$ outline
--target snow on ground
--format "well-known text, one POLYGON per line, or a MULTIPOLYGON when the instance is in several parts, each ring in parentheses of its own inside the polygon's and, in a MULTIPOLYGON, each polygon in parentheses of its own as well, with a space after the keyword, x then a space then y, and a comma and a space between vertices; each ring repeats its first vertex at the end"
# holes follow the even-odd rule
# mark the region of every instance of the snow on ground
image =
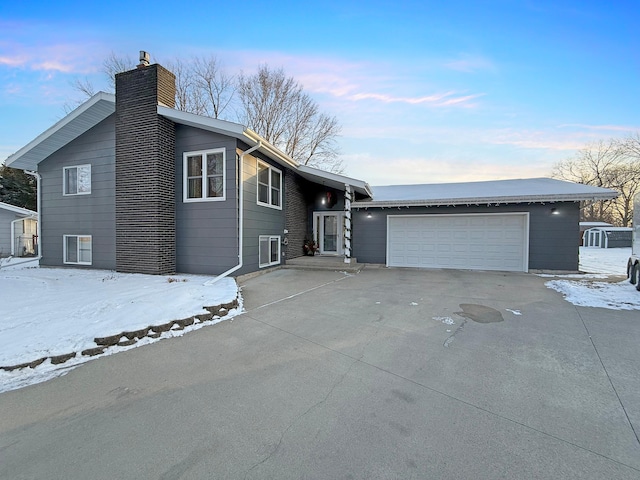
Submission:
MULTIPOLYGON (((0 370, 0 393, 61 375, 78 365, 96 357, 79 355, 82 350, 95 347, 94 338, 118 334, 124 331, 132 331, 207 312, 203 307, 229 303, 238 297, 238 289, 233 279, 224 279, 212 285, 210 277, 192 275, 158 276, 123 274, 102 270, 38 268, 36 262, 22 259, 3 259, 0 266, 0 366, 11 366, 30 362, 45 357, 77 353, 76 357, 56 366, 48 360, 34 368, 26 368, 9 371, 0 370)), ((631 249, 602 249, 581 247, 580 252, 580 270, 589 274, 555 276, 545 285, 564 294, 567 300, 577 305, 618 309, 640 309, 640 293, 626 281, 615 283, 593 281, 626 274, 626 263, 631 249)), ((177 336, 220 320, 192 325, 182 330, 171 330, 163 333, 159 339, 177 336)), ((159 340, 145 337, 133 345, 109 347, 104 354, 111 354, 159 340)), ((228 319, 240 313, 241 305, 222 318, 228 319)))
MULTIPOLYGON (((203 306, 214 306, 234 301, 239 296, 235 280, 227 278, 211 284, 211 277, 192 275, 159 276, 117 273, 112 271, 59 268, 29 268, 29 263, 18 265, 15 259, 10 266, 4 262, 0 272, 0 366, 10 366, 31 362, 41 358, 76 353, 76 357, 60 365, 54 365, 48 360, 36 367, 9 371, 0 370, 0 392, 39 382, 66 372, 69 368, 94 358, 80 355, 82 351, 96 346, 93 338, 115 335, 125 331, 138 330, 208 312, 203 306)), ((186 332, 217 321, 189 325, 183 330, 172 330, 163 333, 159 339, 182 335, 186 332)), ((157 341, 146 336, 131 347, 108 347, 105 355, 157 341)), ((226 320, 240 313, 241 306, 222 318, 226 320)))
POLYGON ((585 275, 566 275, 556 276, 557 280, 553 280, 545 283, 547 287, 562 293, 567 301, 577 306, 596 307, 618 310, 640 310, 640 293, 626 280, 611 282, 598 282, 593 279, 609 279, 610 275, 615 278, 626 277, 626 265, 631 252, 631 248, 618 248, 604 249, 592 247, 580 247, 580 271, 589 273, 585 275))
POLYGON ((606 249, 594 247, 580 247, 579 267, 581 272, 589 273, 617 275, 626 276, 627 274, 626 270, 627 262, 631 254, 631 248, 608 248, 606 249))

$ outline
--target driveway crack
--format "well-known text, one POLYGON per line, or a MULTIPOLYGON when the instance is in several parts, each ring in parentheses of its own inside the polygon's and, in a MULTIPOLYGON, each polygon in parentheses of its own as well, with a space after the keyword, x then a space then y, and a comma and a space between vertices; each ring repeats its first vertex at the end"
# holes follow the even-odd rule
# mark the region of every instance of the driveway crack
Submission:
POLYGON ((577 307, 574 307, 578 316, 579 317, 588 336, 590 342, 596 354, 604 372, 619 403, 621 408, 632 431, 635 437, 637 443, 640 444, 640 439, 639 435, 634 426, 630 418, 622 400, 619 395, 617 390, 611 378, 603 361, 586 324, 577 307))
POLYGON ((355 364, 360 362, 360 359, 355 359, 349 366, 345 372, 339 376, 323 398, 311 406, 305 411, 292 420, 288 426, 283 430, 277 444, 273 449, 266 457, 249 468, 245 474, 245 480, 252 471, 272 458, 278 451, 283 442, 284 438, 290 430, 306 416, 325 403, 335 390, 344 380, 350 372, 355 364))
POLYGON ((456 335, 462 331, 464 327, 467 322, 467 319, 463 317, 463 319, 461 323, 457 329, 447 338, 443 344, 444 347, 449 347, 449 346, 454 340, 456 335))

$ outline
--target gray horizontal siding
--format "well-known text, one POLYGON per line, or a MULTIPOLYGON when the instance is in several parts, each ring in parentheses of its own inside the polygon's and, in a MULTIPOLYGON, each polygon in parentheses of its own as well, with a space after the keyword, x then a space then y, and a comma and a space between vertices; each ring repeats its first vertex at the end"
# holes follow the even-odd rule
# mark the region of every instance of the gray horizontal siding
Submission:
POLYGON ((175 158, 176 180, 176 266, 177 272, 216 275, 222 273, 236 265, 238 261, 238 237, 236 145, 237 141, 233 138, 191 127, 176 124, 176 154, 175 158), (207 150, 224 147, 226 158, 226 180, 225 201, 203 202, 183 202, 183 152, 207 150))
POLYGON ((92 268, 115 269, 115 114, 106 119, 56 152, 39 164, 38 170, 42 177, 41 189, 42 193, 42 256, 41 264, 49 266, 63 266, 63 235, 92 235, 92 268), (91 195, 63 196, 63 167, 91 164, 91 195))
MULTIPOLYGON (((249 155, 244 157, 243 168, 244 203, 243 267, 236 274, 243 274, 260 270, 259 263, 259 236, 264 235, 277 235, 284 239, 285 217, 285 210, 272 208, 257 203, 257 161, 255 156, 249 155)), ((272 165, 283 173, 282 194, 283 204, 286 197, 284 174, 286 169, 270 161, 260 154, 256 154, 261 160, 272 165)), ((281 244, 281 253, 285 251, 281 244)), ((283 263, 283 257, 280 262, 283 263)))
POLYGON ((11 233, 11 222, 19 218, 23 218, 23 216, 17 215, 13 212, 0 208, 0 257, 6 257, 11 255, 11 246, 12 242, 11 233))
POLYGON ((386 264, 387 233, 387 216, 392 215, 423 214, 451 214, 529 212, 529 269, 574 271, 578 270, 579 251, 577 239, 579 235, 579 204, 571 202, 563 202, 550 205, 534 204, 529 205, 521 204, 492 207, 473 206, 441 207, 417 207, 397 209, 380 209, 376 208, 353 210, 353 255, 360 262, 386 264), (559 215, 551 215, 551 207, 558 209, 559 215), (372 218, 367 218, 367 212, 372 212, 372 218))

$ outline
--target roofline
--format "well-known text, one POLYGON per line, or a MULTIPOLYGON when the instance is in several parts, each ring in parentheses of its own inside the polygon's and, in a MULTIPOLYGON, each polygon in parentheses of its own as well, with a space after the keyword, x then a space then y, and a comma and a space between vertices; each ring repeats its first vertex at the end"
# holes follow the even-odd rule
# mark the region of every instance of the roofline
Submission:
POLYGON ((298 163, 258 134, 240 124, 224 120, 217 119, 182 111, 167 107, 162 105, 158 105, 157 110, 158 114, 176 123, 187 125, 231 136, 246 143, 251 147, 260 144, 258 150, 282 164, 287 165, 293 168, 298 168, 298 163))
POLYGON ((614 191, 613 193, 571 194, 535 195, 491 197, 456 198, 429 200, 421 200, 361 201, 352 203, 353 208, 396 207, 423 206, 445 206, 495 204, 496 206, 502 204, 572 202, 590 200, 605 200, 612 199, 618 196, 614 191))
POLYGON ((15 213, 21 214, 27 216, 37 216, 37 212, 32 210, 16 206, 2 202, 0 202, 0 208, 11 211, 15 213))
POLYGON ((330 180, 359 188, 365 192, 369 197, 373 197, 371 188, 367 182, 339 174, 326 171, 304 165, 300 165, 297 169, 301 172, 316 176, 330 180))
MULTIPOLYGON (((33 140, 13 154, 8 156, 4 165, 9 166, 20 159, 24 155, 67 125, 80 116, 100 101, 105 101, 113 103, 113 111, 115 111, 115 95, 101 91, 97 93, 88 100, 79 106, 48 129, 39 135, 33 140)), ((26 168, 35 169, 35 167, 25 167, 26 168)), ((22 167, 12 167, 15 168, 24 168, 22 167)))

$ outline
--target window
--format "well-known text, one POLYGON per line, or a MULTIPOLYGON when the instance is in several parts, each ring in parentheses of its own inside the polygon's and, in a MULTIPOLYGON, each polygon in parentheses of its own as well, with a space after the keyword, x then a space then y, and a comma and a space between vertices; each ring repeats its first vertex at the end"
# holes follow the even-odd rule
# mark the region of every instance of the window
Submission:
POLYGON ((92 265, 92 237, 87 235, 64 235, 63 240, 63 258, 65 264, 71 264, 92 265))
POLYGON ((259 236, 259 268, 280 264, 280 236, 259 236))
POLYGON ((184 152, 183 159, 184 164, 183 169, 183 201, 187 202, 202 201, 221 201, 225 200, 225 149, 217 149, 213 150, 192 152, 184 152))
POLYGON ((63 167, 63 195, 74 195, 91 194, 91 165, 79 165, 81 166, 63 167))
POLYGON ((257 166, 257 180, 258 184, 257 197, 257 203, 261 205, 268 206, 272 208, 276 208, 281 209, 282 174, 281 171, 276 169, 265 163, 258 161, 257 166))

